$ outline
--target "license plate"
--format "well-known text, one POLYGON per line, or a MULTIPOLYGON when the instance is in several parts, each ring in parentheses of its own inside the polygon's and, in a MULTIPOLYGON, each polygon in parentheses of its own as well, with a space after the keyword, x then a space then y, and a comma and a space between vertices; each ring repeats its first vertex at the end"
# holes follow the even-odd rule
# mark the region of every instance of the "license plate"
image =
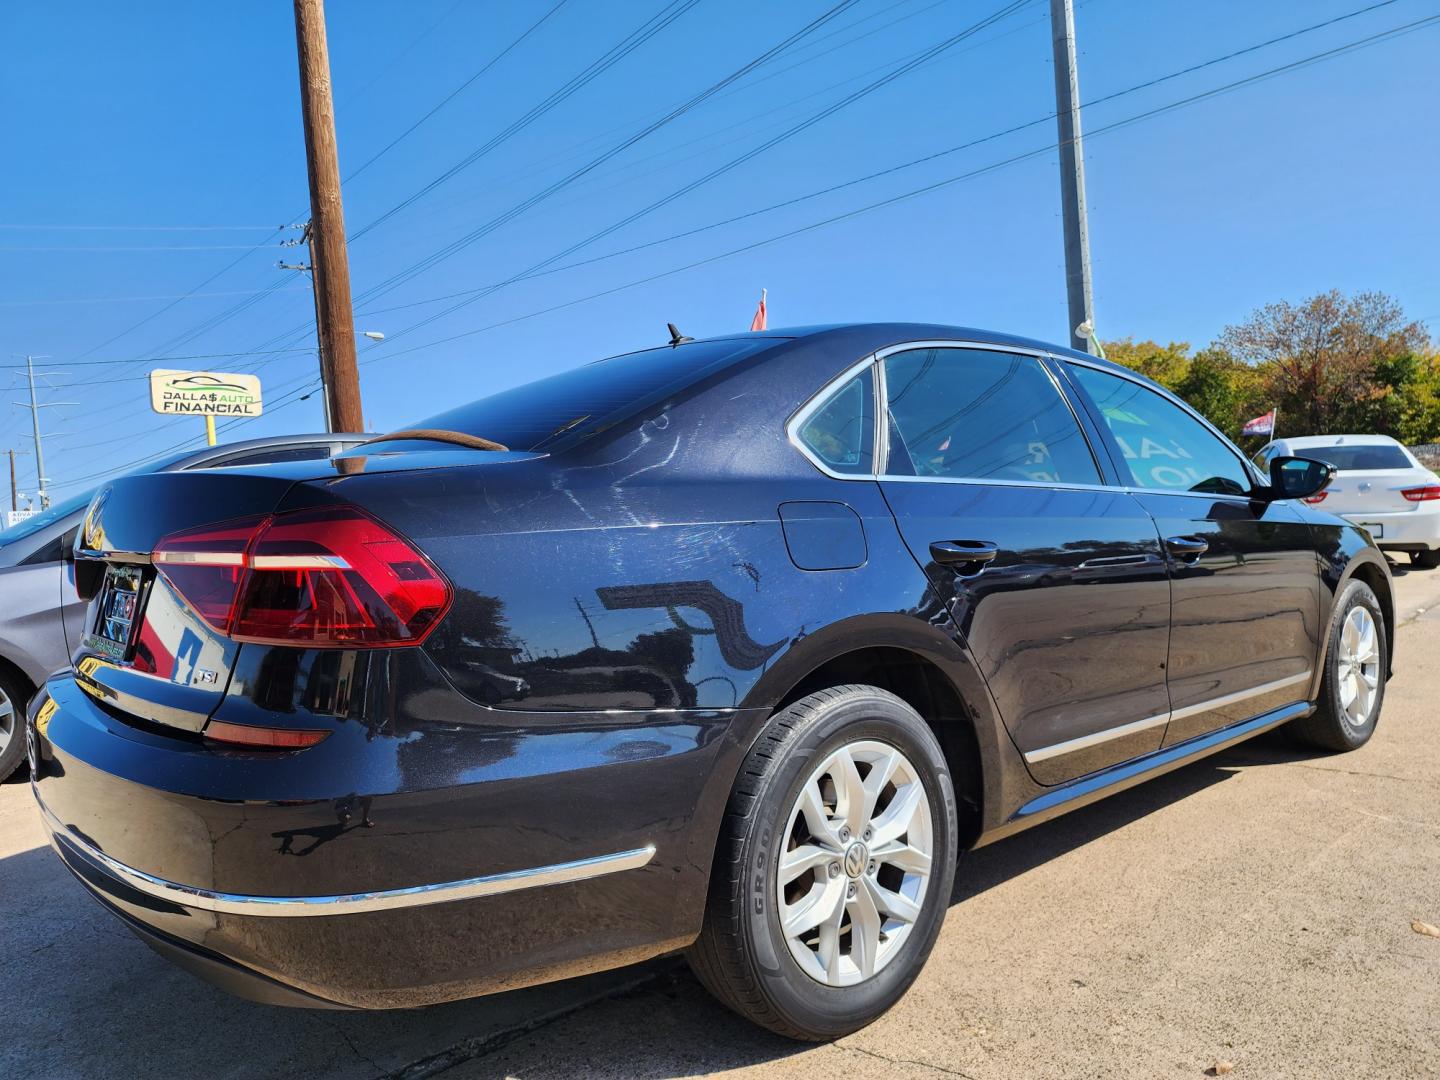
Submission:
POLYGON ((1384 527, 1383 523, 1360 521, 1357 520, 1353 522, 1371 534, 1372 538, 1378 539, 1384 536, 1384 527))
POLYGON ((140 602, 141 573, 136 567, 112 566, 107 569, 99 600, 97 620, 93 635, 106 652, 121 656, 127 651, 131 643, 140 602))

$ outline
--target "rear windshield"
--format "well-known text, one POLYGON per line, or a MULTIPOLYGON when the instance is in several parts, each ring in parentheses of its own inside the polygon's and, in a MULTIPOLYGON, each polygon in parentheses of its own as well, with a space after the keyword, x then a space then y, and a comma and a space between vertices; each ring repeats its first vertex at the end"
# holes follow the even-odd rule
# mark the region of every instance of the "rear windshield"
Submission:
POLYGON ((775 337, 748 337, 706 341, 655 349, 613 357, 491 395, 408 426, 409 429, 443 429, 481 437, 517 450, 554 449, 557 445, 598 432, 744 358, 776 343, 775 337))
POLYGON ((1400 447, 1390 444, 1353 444, 1344 446, 1308 447, 1293 452, 1298 456, 1324 461, 1338 470, 1368 470, 1409 469, 1415 467, 1400 447))

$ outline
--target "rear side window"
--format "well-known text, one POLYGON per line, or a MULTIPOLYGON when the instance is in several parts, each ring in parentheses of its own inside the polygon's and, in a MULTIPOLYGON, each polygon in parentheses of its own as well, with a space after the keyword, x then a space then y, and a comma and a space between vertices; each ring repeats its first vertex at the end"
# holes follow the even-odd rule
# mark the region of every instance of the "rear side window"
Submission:
POLYGON ((1309 447, 1295 450, 1295 456, 1324 461, 1338 470, 1397 470, 1415 468, 1401 447, 1390 444, 1352 444, 1343 446, 1309 447))
POLYGON ((224 468, 268 464, 291 461, 320 460, 330 458, 331 450, 329 444, 316 444, 305 446, 280 446, 270 449, 262 449, 214 462, 200 463, 193 468, 224 468))
POLYGON ((1135 487, 1212 494, 1248 495, 1254 483, 1241 459, 1228 444, 1192 415, 1163 396, 1131 380, 1081 365, 1071 365, 1070 371, 1093 402, 1113 436, 1135 487))
MULTIPOLYGON (((521 451, 553 448, 557 442, 591 435, 640 411, 761 350, 776 345, 775 338, 751 337, 696 342, 617 356, 506 390, 406 426, 411 429, 441 429, 482 437, 521 451)), ((511 364, 524 365, 524 358, 510 358, 511 364)))
POLYGON ((873 473, 874 401, 873 374, 868 366, 863 372, 847 382, 830 396, 803 424, 797 434, 801 443, 830 470, 838 473, 867 475, 873 473))
POLYGON ((894 353, 884 359, 890 436, 888 473, 929 477, 1062 483, 1100 484, 1101 477, 1078 423, 1041 361, 1030 355, 957 348, 929 348, 894 353))

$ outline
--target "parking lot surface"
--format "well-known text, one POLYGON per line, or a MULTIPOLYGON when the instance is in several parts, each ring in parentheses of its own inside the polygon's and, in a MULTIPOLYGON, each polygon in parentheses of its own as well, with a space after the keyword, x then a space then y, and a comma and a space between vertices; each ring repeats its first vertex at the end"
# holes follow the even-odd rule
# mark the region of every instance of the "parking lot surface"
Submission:
POLYGON ((1362 751, 1338 757, 1297 751, 1276 734, 1264 737, 962 858, 948 920, 925 972, 897 1009, 866 1030, 828 1046, 800 1046, 757 1031, 712 1002, 675 960, 515 993, 417 1011, 375 1014, 293 1011, 233 999, 166 964, 98 907, 44 845, 23 771, 0 789, 0 968, 7 997, 0 1077, 305 1077, 315 1080, 586 1076, 661 1077, 725 1073, 739 1076, 1196 1077, 1225 1062, 1235 1077, 1381 1076, 1391 1078, 1440 1076, 1440 939, 1415 932, 1412 922, 1440 924, 1440 727, 1435 704, 1440 663, 1440 571, 1398 571, 1397 669, 1376 735, 1362 751))

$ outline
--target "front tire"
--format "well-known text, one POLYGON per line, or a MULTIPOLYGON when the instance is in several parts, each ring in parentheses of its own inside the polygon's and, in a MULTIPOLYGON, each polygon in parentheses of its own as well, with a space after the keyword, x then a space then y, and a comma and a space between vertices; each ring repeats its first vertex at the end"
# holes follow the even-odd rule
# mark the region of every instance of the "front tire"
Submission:
POLYGON ((944 755, 933 733, 914 709, 891 693, 871 686, 842 686, 813 693, 772 716, 740 771, 721 831, 702 933, 688 955, 692 969, 713 994, 740 1015, 788 1037, 807 1040, 835 1039, 865 1026, 898 1002, 920 971, 943 922, 955 871, 957 826, 954 794, 944 755))
POLYGON ((1337 602, 1338 615, 1330 630, 1319 700, 1315 713, 1292 722, 1288 728, 1299 742, 1323 750, 1342 752, 1356 749, 1365 744, 1372 735, 1383 703, 1389 652, 1382 610, 1374 592, 1361 581, 1350 581, 1337 602))
POLYGON ((25 711, 30 695, 26 687, 6 670, 0 669, 0 783, 10 777, 24 759, 25 753, 25 711))

